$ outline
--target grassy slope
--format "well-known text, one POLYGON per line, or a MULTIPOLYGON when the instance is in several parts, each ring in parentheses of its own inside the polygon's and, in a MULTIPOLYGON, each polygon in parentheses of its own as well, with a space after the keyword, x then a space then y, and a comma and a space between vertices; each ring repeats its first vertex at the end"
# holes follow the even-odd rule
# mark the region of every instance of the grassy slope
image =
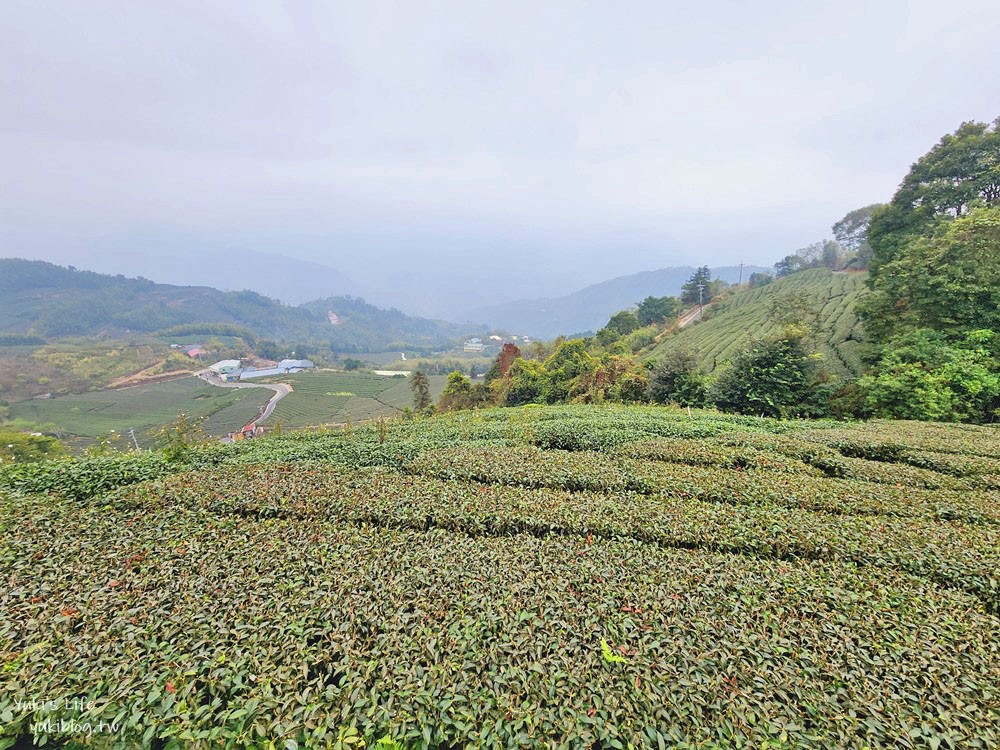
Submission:
POLYGON ((162 478, 110 492, 95 479, 108 465, 96 461, 37 475, 37 489, 60 489, 71 474, 76 497, 2 495, 15 474, 0 472, 0 703, 0 739, 16 737, 42 718, 16 707, 22 695, 88 695, 101 719, 123 715, 122 746, 168 737, 252 746, 320 747, 351 723, 370 741, 389 733, 409 747, 484 746, 886 747, 905 737, 911 747, 989 747, 1000 741, 999 511, 995 494, 1000 438, 994 428, 908 424, 789 423, 650 408, 548 407, 486 411, 342 432, 294 435, 211 449, 199 459, 200 472, 123 456, 162 478))
POLYGON ((806 292, 814 301, 818 316, 815 324, 817 349, 823 355, 827 368, 840 375, 857 374, 862 370, 857 351, 864 336, 852 307, 865 289, 863 273, 834 273, 825 269, 815 269, 797 273, 766 286, 738 293, 731 298, 715 305, 704 322, 693 324, 674 334, 668 335, 643 357, 654 360, 672 349, 687 348, 697 351, 705 371, 712 371, 725 362, 750 341, 768 336, 781 328, 768 315, 772 302, 788 292, 806 292))
POLYGON ((133 427, 141 445, 147 442, 146 432, 153 427, 172 422, 181 411, 195 417, 208 416, 203 427, 208 435, 221 436, 243 425, 257 414, 259 409, 272 395, 272 391, 261 389, 224 389, 206 384, 192 377, 177 380, 114 390, 108 390, 43 400, 32 400, 11 405, 11 416, 43 424, 51 423, 70 434, 70 444, 86 444, 114 429, 121 434, 133 427))

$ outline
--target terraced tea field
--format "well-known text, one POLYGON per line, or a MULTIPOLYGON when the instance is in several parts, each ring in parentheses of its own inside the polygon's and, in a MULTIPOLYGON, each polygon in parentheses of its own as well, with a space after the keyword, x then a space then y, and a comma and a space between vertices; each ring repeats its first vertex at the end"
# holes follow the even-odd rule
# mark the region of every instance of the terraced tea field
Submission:
POLYGON ((772 305, 793 294, 807 295, 812 304, 808 321, 815 331, 817 349, 824 357, 824 367, 834 373, 857 376, 862 370, 858 349, 863 339, 863 331, 853 310, 858 298, 865 290, 865 273, 834 273, 826 269, 815 269, 797 273, 768 285, 740 293, 711 307, 707 319, 666 337, 646 357, 655 360, 672 349, 684 348, 696 351, 704 370, 710 372, 731 358, 752 340, 764 338, 781 330, 782 324, 771 315, 772 305))
POLYGON ((197 450, 181 464, 151 453, 0 469, 0 747, 40 737, 46 722, 68 721, 69 732, 49 731, 45 739, 119 747, 387 747, 990 748, 1000 743, 1000 435, 996 428, 907 423, 787 422, 650 408, 572 406, 493 410, 274 438, 197 450), (105 728, 88 737, 73 725, 105 728))
MULTIPOLYGON (((397 417, 404 407, 412 405, 412 395, 407 378, 367 374, 324 371, 312 371, 257 382, 279 382, 291 384, 294 391, 280 401, 267 424, 272 425, 278 421, 285 427, 291 428, 362 421, 379 417, 397 417)), ((443 390, 446 380, 446 376, 429 376, 432 399, 436 401, 443 390)))
POLYGON ((70 445, 85 446, 113 430, 124 434, 132 427, 141 446, 149 442, 147 433, 151 428, 170 423, 183 411, 193 417, 208 417, 202 426, 209 436, 223 436, 240 427, 256 416, 260 408, 273 394, 265 389, 224 389, 209 385, 192 376, 176 380, 113 390, 104 390, 43 400, 33 400, 16 403, 11 406, 11 416, 42 424, 51 423, 67 433, 70 445))

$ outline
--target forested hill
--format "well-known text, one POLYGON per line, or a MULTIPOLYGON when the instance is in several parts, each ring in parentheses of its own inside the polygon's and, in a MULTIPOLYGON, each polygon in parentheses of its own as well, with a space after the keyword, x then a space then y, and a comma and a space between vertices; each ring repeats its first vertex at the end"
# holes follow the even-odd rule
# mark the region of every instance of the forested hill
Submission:
POLYGON ((313 341, 331 345, 334 350, 346 352, 385 351, 401 346, 449 346, 460 337, 474 332, 475 327, 406 316, 397 310, 381 310, 357 298, 337 296, 293 308, 252 291, 224 292, 211 288, 158 284, 147 279, 105 275, 38 261, 0 258, 0 333, 24 333, 50 338, 71 336, 116 335, 131 331, 152 333, 173 327, 202 323, 235 325, 248 329, 258 336, 283 341, 313 341), (337 325, 331 324, 330 313, 336 313, 337 325))
POLYGON ((792 274, 765 286, 742 291, 705 309, 705 319, 664 337, 645 357, 656 360, 672 350, 689 350, 696 354, 704 372, 711 372, 730 359, 750 342, 776 334, 787 324, 804 324, 811 330, 816 350, 824 356, 823 368, 844 376, 857 376, 863 369, 859 354, 863 333, 856 311, 857 300, 865 291, 866 272, 833 272, 827 269, 812 269, 792 274))
MULTIPOLYGON (((563 297, 531 299, 475 309, 469 314, 469 319, 485 321, 493 326, 542 338, 553 338, 558 335, 598 330, 617 310, 626 309, 648 296, 676 295, 695 269, 684 266, 666 268, 619 277, 593 285, 563 297)), ((736 283, 740 276, 740 266, 712 268, 712 278, 720 278, 729 283, 736 283)), ((745 266, 742 271, 744 281, 754 272, 763 272, 771 270, 755 266, 745 266)))

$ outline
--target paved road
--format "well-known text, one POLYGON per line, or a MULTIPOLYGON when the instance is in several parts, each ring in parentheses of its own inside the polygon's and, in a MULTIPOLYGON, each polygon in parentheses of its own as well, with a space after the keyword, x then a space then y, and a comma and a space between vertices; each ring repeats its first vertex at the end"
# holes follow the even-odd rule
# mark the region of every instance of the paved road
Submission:
MULTIPOLYGON (((699 307, 695 307, 678 318, 678 328, 682 328, 693 322, 699 320, 699 307)), ((706 304, 703 308, 707 309, 710 305, 706 304)))
POLYGON ((293 390, 290 386, 282 383, 272 384, 248 383, 229 383, 222 380, 209 370, 204 370, 194 374, 207 383, 218 387, 233 388, 263 388, 273 391, 275 395, 271 397, 258 417, 253 420, 254 425, 269 418, 278 402, 293 390))

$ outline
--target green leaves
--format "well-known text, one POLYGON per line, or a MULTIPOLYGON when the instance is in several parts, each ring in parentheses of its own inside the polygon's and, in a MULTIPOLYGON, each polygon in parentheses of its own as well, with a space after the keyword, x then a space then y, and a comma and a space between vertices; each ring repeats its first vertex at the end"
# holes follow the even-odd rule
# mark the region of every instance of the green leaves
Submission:
POLYGON ((661 410, 575 407, 464 414, 339 434, 300 435, 192 455, 197 472, 156 464, 63 462, 0 499, 0 744, 29 733, 39 719, 82 719, 70 709, 36 711, 17 704, 19 696, 88 696, 87 720, 117 721, 120 731, 94 737, 94 744, 127 747, 145 744, 294 748, 497 746, 708 747, 991 746, 1000 740, 1000 670, 996 649, 1000 603, 1000 527, 991 479, 1000 459, 1000 439, 988 428, 898 423, 855 425, 805 424, 661 410), (75 491, 67 476, 95 480, 75 491), (558 441, 577 450, 541 449, 558 441))
POLYGON ((628 661, 625 657, 615 653, 609 644, 606 639, 601 639, 600 643, 602 655, 605 662, 612 663, 625 663, 628 661))

